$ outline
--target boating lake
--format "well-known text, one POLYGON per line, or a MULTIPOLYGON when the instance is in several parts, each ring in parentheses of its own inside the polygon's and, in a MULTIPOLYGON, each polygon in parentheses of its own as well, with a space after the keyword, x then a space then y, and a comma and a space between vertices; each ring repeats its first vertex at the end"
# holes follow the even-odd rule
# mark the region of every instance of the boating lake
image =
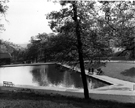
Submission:
MULTIPOLYGON (((70 88, 75 88, 82 89, 83 87, 82 81, 81 79, 81 75, 80 73, 70 69, 64 67, 60 65, 54 64, 46 64, 42 65, 25 66, 7 67, 1 67, 0 70, 0 83, 2 86, 3 81, 8 81, 13 83, 16 85, 33 86, 40 87, 38 86, 47 87, 52 87, 65 88, 69 89, 70 88)), ((109 85, 109 84, 94 78, 87 76, 87 80, 89 89, 92 89, 109 85)))

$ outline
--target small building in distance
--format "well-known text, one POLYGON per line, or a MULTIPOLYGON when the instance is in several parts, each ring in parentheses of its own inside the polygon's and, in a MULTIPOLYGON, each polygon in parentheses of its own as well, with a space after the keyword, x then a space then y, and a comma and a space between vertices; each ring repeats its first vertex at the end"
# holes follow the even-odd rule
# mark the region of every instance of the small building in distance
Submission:
POLYGON ((10 64, 11 62, 11 57, 10 53, 6 52, 4 53, 0 52, 0 65, 10 64))

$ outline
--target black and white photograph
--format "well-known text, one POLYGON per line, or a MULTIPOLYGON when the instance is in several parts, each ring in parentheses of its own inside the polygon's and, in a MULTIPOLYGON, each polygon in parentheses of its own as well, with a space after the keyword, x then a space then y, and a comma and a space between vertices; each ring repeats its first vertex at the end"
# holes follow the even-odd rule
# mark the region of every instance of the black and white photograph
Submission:
POLYGON ((135 0, 0 0, 0 108, 135 108, 135 0))

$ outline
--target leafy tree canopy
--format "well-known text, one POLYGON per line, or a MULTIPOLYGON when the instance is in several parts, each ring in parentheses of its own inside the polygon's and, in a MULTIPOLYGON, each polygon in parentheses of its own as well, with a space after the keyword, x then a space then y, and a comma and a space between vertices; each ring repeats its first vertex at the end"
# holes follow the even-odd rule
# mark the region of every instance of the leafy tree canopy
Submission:
MULTIPOLYGON (((5 16, 5 14, 8 8, 9 7, 5 4, 10 1, 8 0, 0 0, 0 31, 5 30, 4 28, 4 24, 1 23, 1 20, 4 14, 4 18, 5 16)), ((7 20, 6 19, 6 21, 7 21, 7 20)))

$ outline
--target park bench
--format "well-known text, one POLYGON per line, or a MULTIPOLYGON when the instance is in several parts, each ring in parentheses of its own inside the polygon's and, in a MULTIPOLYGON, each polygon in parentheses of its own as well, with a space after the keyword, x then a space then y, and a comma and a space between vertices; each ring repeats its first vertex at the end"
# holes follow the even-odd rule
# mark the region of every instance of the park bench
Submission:
POLYGON ((11 82, 5 81, 3 81, 3 86, 9 86, 10 87, 15 85, 11 82))

